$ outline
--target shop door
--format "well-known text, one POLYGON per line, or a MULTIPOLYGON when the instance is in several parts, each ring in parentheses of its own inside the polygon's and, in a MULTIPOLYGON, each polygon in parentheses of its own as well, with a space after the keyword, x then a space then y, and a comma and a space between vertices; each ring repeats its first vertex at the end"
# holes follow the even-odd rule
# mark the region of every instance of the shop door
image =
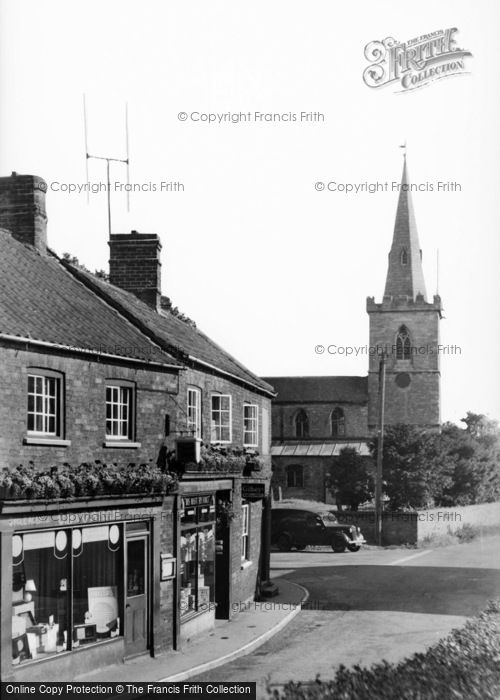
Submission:
POLYGON ((126 571, 125 638, 127 656, 138 654, 147 650, 148 645, 148 541, 148 535, 127 539, 126 571))

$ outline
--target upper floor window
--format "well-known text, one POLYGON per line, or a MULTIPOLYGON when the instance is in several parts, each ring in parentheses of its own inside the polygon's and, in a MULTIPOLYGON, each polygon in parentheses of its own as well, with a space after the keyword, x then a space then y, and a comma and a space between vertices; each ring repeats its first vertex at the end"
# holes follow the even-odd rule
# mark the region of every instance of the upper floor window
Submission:
POLYGON ((57 437, 61 437, 62 433, 62 377, 57 373, 49 371, 41 370, 39 371, 31 371, 28 375, 28 388, 27 397, 28 401, 27 412, 27 427, 28 433, 57 437))
POLYGON ((199 389, 192 387, 188 387, 187 396, 187 429, 191 432, 194 437, 201 438, 201 392, 199 389))
POLYGON ((133 420, 133 401, 134 399, 133 386, 124 382, 116 383, 109 382, 106 387, 106 437, 115 440, 132 440, 134 431, 133 420))
POLYGON ((231 400, 231 395, 215 394, 211 398, 211 442, 221 442, 230 443, 232 439, 231 400))
POLYGON ((406 249, 404 247, 403 250, 401 252, 401 264, 403 265, 407 265, 408 263, 408 253, 406 249))
POLYGON ((305 438, 309 437, 309 422, 308 417, 306 413, 302 408, 297 413, 295 417, 295 436, 299 438, 305 438))
POLYGON ((258 406, 253 404, 244 404, 243 410, 244 434, 243 440, 244 446, 253 447, 258 446, 258 406))
POLYGON ((300 465, 292 465, 287 468, 287 487, 303 487, 304 483, 303 472, 303 467, 300 465))
POLYGON ((333 437, 340 436, 345 436, 345 415, 343 409, 337 406, 332 412, 331 417, 331 433, 333 437))
POLYGON ((401 326, 397 334, 396 339, 396 359, 409 360, 411 357, 411 341, 409 332, 405 326, 401 326))

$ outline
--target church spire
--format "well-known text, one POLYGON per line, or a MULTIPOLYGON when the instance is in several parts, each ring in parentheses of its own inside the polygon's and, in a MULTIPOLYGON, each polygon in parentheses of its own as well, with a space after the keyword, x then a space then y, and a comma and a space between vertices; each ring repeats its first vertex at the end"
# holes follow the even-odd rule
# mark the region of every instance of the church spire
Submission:
POLYGON ((397 209, 392 245, 389 255, 389 263, 384 296, 406 296, 413 299, 419 294, 426 298, 426 291, 421 258, 421 254, 411 196, 405 154, 401 184, 397 209))

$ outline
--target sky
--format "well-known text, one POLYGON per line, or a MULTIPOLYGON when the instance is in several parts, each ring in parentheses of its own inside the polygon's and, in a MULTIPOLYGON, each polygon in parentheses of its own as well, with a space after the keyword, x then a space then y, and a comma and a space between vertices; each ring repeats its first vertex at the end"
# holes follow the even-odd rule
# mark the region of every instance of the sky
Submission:
POLYGON ((444 309, 440 342, 460 347, 460 353, 442 357, 442 420, 459 421, 469 410, 500 418, 498 343, 500 335, 499 295, 500 73, 497 46, 500 6, 493 0, 402 3, 394 0, 346 2, 281 0, 244 3, 225 0, 178 2, 110 0, 78 2, 2 0, 0 4, 0 174, 31 173, 47 180, 48 243, 57 253, 70 252, 91 270, 108 268, 106 193, 69 192, 67 188, 106 181, 105 163, 86 159, 82 102, 86 95, 88 151, 93 155, 126 158, 124 111, 128 103, 130 181, 145 191, 131 193, 129 213, 123 191, 127 171, 121 163, 111 163, 112 232, 157 232, 162 240, 162 291, 205 332, 259 375, 367 375, 367 355, 316 354, 316 345, 362 347, 368 343, 367 295, 382 299, 398 195, 391 183, 400 181, 405 141, 410 180, 422 186, 413 199, 429 297, 439 289, 444 309), (365 45, 390 36, 402 42, 446 28, 457 28, 456 44, 470 52, 464 74, 433 81, 418 90, 400 91, 393 85, 372 89, 364 83, 365 45), (388 191, 368 192, 317 191, 316 182, 344 184, 388 183, 388 191), (252 121, 204 121, 201 115, 251 112, 252 121), (284 115, 280 121, 254 120, 255 112, 284 115), (438 181, 459 183, 455 191, 436 191, 438 181), (301 121, 300 113, 323 113, 324 120, 301 121))

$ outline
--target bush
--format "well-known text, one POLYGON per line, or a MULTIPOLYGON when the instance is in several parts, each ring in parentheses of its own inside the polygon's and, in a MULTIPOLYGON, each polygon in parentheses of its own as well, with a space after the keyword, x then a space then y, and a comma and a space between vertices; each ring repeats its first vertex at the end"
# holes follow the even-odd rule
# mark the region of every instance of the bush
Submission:
POLYGON ((492 700, 500 696, 500 601, 492 602, 479 617, 467 622, 463 628, 454 630, 446 638, 423 653, 418 653, 396 665, 383 661, 368 668, 356 666, 351 670, 341 665, 333 681, 322 681, 318 678, 310 684, 290 682, 280 690, 268 688, 268 694, 277 700, 401 700, 446 700, 454 698, 492 700))

